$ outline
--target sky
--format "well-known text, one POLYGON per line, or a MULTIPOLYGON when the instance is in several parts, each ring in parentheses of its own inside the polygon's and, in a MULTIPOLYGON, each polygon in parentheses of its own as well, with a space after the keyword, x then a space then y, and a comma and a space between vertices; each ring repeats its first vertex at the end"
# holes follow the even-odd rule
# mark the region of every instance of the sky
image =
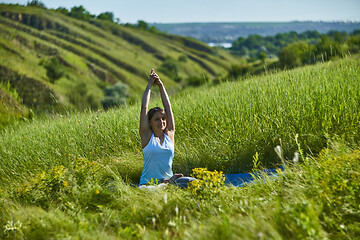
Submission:
MULTIPOLYGON (((145 0, 58 0, 41 0, 49 8, 54 8, 63 7, 70 9, 74 6, 82 6, 92 14, 98 15, 103 12, 109 11, 114 13, 115 18, 119 18, 121 23, 136 23, 139 19, 150 23, 174 23, 197 22, 276 22, 299 21, 360 21, 360 0, 175 0, 155 0, 151 1, 145 0)), ((1 3, 16 4, 26 5, 29 0, 0 0, 1 3)))

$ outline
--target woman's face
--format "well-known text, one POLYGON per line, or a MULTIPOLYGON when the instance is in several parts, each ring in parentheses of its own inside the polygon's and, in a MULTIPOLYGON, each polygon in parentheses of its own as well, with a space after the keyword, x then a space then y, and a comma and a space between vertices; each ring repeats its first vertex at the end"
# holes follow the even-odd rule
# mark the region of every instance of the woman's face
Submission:
POLYGON ((152 127, 153 131, 160 130, 164 131, 166 128, 167 123, 166 120, 166 114, 162 114, 161 112, 157 111, 153 116, 150 121, 150 126, 152 127))

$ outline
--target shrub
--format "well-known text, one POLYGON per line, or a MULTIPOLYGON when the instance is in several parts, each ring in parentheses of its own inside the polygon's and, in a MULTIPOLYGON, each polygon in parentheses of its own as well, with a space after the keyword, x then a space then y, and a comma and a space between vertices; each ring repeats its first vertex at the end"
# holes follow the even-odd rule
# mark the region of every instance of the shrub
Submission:
POLYGON ((183 62, 187 62, 187 56, 186 55, 182 55, 178 57, 178 61, 183 62))
POLYGON ((47 208, 54 202, 62 201, 66 198, 71 198, 82 185, 88 181, 94 183, 97 176, 96 173, 100 170, 100 165, 96 162, 83 158, 78 158, 73 161, 71 165, 67 168, 62 165, 59 165, 54 167, 48 171, 43 171, 38 174, 28 182, 21 185, 15 190, 14 196, 27 203, 34 204, 43 208, 47 208))
POLYGON ((209 171, 205 168, 196 168, 192 170, 194 172, 190 175, 198 180, 193 181, 189 184, 188 189, 190 189, 191 193, 200 199, 207 199, 211 198, 215 196, 220 192, 224 185, 225 179, 225 177, 222 171, 219 172, 215 170, 216 171, 209 171))
POLYGON ((51 83, 53 83, 64 75, 64 71, 63 66, 60 61, 58 57, 52 57, 51 59, 45 60, 40 61, 40 65, 43 65, 46 70, 46 73, 48 78, 51 83))
POLYGON ((228 72, 228 78, 230 78, 235 79, 243 76, 250 75, 252 73, 252 69, 250 65, 246 64, 242 65, 231 65, 231 67, 229 71, 228 72))
POLYGON ((189 86, 193 86, 195 87, 200 86, 207 83, 209 80, 210 79, 206 76, 205 75, 201 76, 191 76, 187 79, 187 83, 189 86))
POLYGON ((101 102, 103 106, 104 109, 106 109, 117 106, 122 106, 126 105, 127 98, 129 97, 128 89, 129 89, 127 84, 121 82, 117 82, 113 87, 107 87, 104 89, 105 93, 105 97, 101 102))
POLYGON ((160 71, 161 71, 168 75, 176 78, 178 76, 179 66, 178 62, 174 59, 170 57, 167 57, 163 63, 162 63, 160 67, 160 71))

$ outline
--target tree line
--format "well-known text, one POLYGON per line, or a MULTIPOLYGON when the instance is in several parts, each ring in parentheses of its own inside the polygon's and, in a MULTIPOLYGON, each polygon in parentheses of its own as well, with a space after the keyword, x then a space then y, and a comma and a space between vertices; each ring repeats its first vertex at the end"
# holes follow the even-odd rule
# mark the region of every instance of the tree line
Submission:
POLYGON ((259 59, 262 60, 267 57, 279 57, 279 65, 283 67, 295 67, 307 64, 311 64, 320 61, 327 61, 336 57, 341 57, 348 54, 358 53, 360 50, 360 30, 356 30, 350 33, 335 31, 330 31, 324 35, 316 31, 307 31, 299 34, 296 32, 281 33, 274 36, 262 36, 257 34, 251 35, 247 38, 241 37, 236 40, 233 44, 231 50, 233 53, 241 56, 247 58, 249 62, 254 61, 259 59))

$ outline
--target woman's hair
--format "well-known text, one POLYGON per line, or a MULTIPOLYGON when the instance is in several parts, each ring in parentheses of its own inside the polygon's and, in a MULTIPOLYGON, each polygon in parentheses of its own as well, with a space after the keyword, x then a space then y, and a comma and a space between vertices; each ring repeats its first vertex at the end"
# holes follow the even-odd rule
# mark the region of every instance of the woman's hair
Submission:
POLYGON ((148 118, 149 122, 150 122, 153 116, 156 112, 159 112, 164 115, 166 114, 164 110, 162 108, 158 107, 153 107, 155 108, 151 108, 148 112, 148 118))

